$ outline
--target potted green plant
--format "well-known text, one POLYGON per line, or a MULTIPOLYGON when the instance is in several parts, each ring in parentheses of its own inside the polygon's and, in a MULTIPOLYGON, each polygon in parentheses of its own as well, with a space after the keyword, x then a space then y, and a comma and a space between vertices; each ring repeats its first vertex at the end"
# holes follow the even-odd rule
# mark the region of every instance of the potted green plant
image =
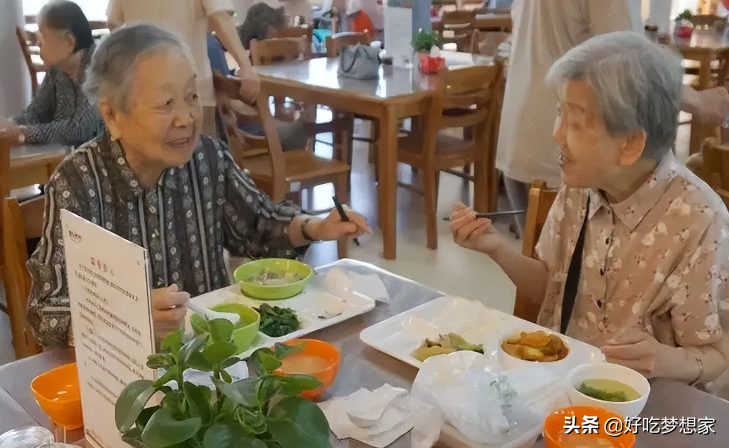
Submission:
POLYGON ((445 59, 441 57, 432 57, 430 53, 434 47, 439 49, 443 48, 439 34, 435 32, 428 32, 421 29, 413 35, 412 44, 413 50, 418 54, 419 60, 419 68, 422 73, 437 73, 437 71, 445 65, 445 59))
POLYGON ((677 38, 691 38, 694 26, 691 20, 693 16, 692 12, 690 10, 686 9, 676 17, 675 22, 675 33, 677 38))
POLYGON ((329 425, 323 413, 316 404, 300 397, 303 392, 321 386, 319 379, 306 375, 284 375, 276 373, 285 357, 302 349, 278 344, 272 349, 259 349, 251 357, 249 364, 252 376, 235 382, 225 369, 243 361, 235 356, 236 346, 231 340, 233 326, 227 319, 210 320, 210 332, 185 339, 182 330, 171 334, 162 343, 161 353, 149 356, 147 366, 153 369, 165 369, 166 373, 156 381, 138 380, 131 383, 123 390, 116 403, 115 421, 124 441, 137 448, 301 448, 329 448, 329 425), (183 374, 188 369, 209 372, 214 385, 214 389, 184 381, 183 374), (176 387, 167 386, 171 381, 176 387))

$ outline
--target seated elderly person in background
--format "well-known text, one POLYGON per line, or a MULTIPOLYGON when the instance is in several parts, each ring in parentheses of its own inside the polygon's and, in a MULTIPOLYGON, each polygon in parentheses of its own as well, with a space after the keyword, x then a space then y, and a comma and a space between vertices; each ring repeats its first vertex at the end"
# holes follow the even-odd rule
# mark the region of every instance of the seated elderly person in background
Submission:
POLYGON ((553 135, 559 146, 562 184, 537 245, 538 260, 526 257, 505 242, 488 220, 477 219, 474 213, 461 204, 453 212, 451 227, 454 239, 461 246, 486 253, 500 265, 520 290, 534 303, 542 303, 537 323, 601 348, 608 360, 640 371, 649 377, 666 377, 690 383, 703 383, 713 380, 726 369, 729 352, 725 334, 727 322, 720 318, 720 311, 729 309, 729 213, 715 192, 676 161, 671 149, 676 136, 683 71, 678 56, 633 32, 616 32, 595 37, 568 52, 550 68, 547 82, 556 89, 560 108, 553 135))
POLYGON ((104 134, 75 151, 57 168, 46 189, 46 207, 43 237, 28 264, 32 280, 28 318, 42 346, 65 345, 69 338, 70 314, 61 223, 59 211, 64 208, 148 250, 151 262, 152 306, 155 334, 159 338, 178 328, 183 322, 189 297, 227 286, 229 282, 224 255, 224 248, 236 256, 258 257, 294 257, 312 241, 345 239, 369 231, 364 216, 348 211, 351 222, 342 222, 336 211, 324 218, 306 216, 290 204, 273 204, 235 163, 227 147, 213 138, 201 135, 202 109, 196 90, 196 74, 186 48, 174 35, 153 26, 144 24, 117 29, 102 42, 92 60, 85 88, 90 97, 97 101, 106 126, 104 134))
POLYGON ((91 105, 81 88, 85 76, 85 72, 95 48, 90 24, 78 5, 70 1, 56 0, 44 6, 38 14, 40 55, 47 69, 45 79, 28 107, 21 113, 13 118, 9 125, 0 130, 0 137, 8 139, 11 145, 27 143, 57 143, 72 146, 79 145, 98 135, 102 128, 102 122, 97 108, 91 105))

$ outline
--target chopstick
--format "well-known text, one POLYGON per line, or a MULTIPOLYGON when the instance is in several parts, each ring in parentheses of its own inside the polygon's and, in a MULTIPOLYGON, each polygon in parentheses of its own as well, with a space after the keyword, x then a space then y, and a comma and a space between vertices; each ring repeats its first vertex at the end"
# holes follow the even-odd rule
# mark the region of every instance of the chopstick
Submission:
MULTIPOLYGON (((475 216, 478 218, 485 218, 490 219, 495 217, 504 216, 508 216, 521 214, 525 212, 525 210, 514 210, 510 211, 504 211, 488 213, 480 213, 475 216)), ((450 221, 450 217, 445 217, 447 218, 443 218, 444 221, 450 221)))
MULTIPOLYGON (((335 196, 332 197, 335 206, 339 214, 342 221, 345 222, 349 222, 350 220, 344 210, 341 203, 340 202, 335 196)), ((354 238, 353 240, 357 246, 361 246, 358 240, 358 238, 354 238)))

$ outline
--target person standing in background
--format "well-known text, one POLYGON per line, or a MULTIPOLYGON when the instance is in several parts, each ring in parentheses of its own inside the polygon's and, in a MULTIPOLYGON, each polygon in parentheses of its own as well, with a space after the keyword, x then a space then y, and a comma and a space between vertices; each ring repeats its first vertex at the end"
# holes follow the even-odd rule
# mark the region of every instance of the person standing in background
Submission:
POLYGON ((252 102, 260 92, 260 80, 251 66, 247 51, 242 46, 230 14, 234 10, 230 0, 110 0, 107 11, 108 25, 112 30, 126 23, 150 23, 180 36, 191 51, 197 69, 197 90, 204 110, 203 133, 216 136, 215 123, 215 114, 216 106, 212 74, 208 57, 207 36, 209 26, 240 67, 239 75, 242 80, 240 96, 252 102))

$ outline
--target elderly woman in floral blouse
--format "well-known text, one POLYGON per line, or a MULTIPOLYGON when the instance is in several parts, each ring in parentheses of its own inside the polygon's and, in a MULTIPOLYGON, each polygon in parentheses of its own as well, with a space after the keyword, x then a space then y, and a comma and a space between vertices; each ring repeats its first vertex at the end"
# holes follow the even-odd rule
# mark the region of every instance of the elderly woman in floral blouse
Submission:
POLYGON ((8 139, 12 145, 27 143, 57 143, 72 146, 79 145, 98 135, 103 127, 101 118, 96 107, 91 105, 81 88, 85 76, 85 72, 95 48, 90 24, 79 6, 74 2, 63 0, 56 0, 42 7, 38 16, 40 56, 48 70, 45 78, 32 102, 23 112, 13 118, 11 123, 0 130, 0 138, 8 139))
POLYGON ((675 159, 670 149, 675 139, 683 71, 677 56, 632 32, 616 32, 595 37, 568 52, 549 70, 548 81, 556 90, 560 108, 553 135, 560 148, 560 163, 563 183, 541 235, 537 249, 538 259, 527 258, 507 245, 488 220, 478 219, 471 210, 459 205, 454 212, 451 231, 458 244, 490 255, 534 303, 541 303, 539 324, 602 348, 608 359, 639 371, 650 377, 667 377, 690 383, 710 382, 726 369, 729 353, 724 316, 729 308, 729 213, 716 194, 675 159), (574 300, 570 315, 569 296, 574 300))
POLYGON ((229 282, 223 254, 225 248, 235 255, 251 257, 293 257, 313 241, 352 238, 369 231, 365 219, 357 213, 347 212, 352 222, 342 222, 336 211, 325 218, 308 217, 290 204, 273 204, 235 163, 227 147, 219 141, 200 134, 202 110, 196 90, 196 76, 186 48, 174 35, 150 25, 136 25, 115 30, 99 47, 92 60, 85 87, 90 98, 97 99, 107 132, 77 150, 61 164, 47 186, 44 231, 37 250, 27 264, 33 281, 29 303, 28 318, 40 343, 45 346, 64 345, 69 338, 70 314, 59 209, 66 209, 149 250, 151 262, 152 304, 155 332, 158 338, 178 328, 184 319, 188 297, 227 286, 229 282))

